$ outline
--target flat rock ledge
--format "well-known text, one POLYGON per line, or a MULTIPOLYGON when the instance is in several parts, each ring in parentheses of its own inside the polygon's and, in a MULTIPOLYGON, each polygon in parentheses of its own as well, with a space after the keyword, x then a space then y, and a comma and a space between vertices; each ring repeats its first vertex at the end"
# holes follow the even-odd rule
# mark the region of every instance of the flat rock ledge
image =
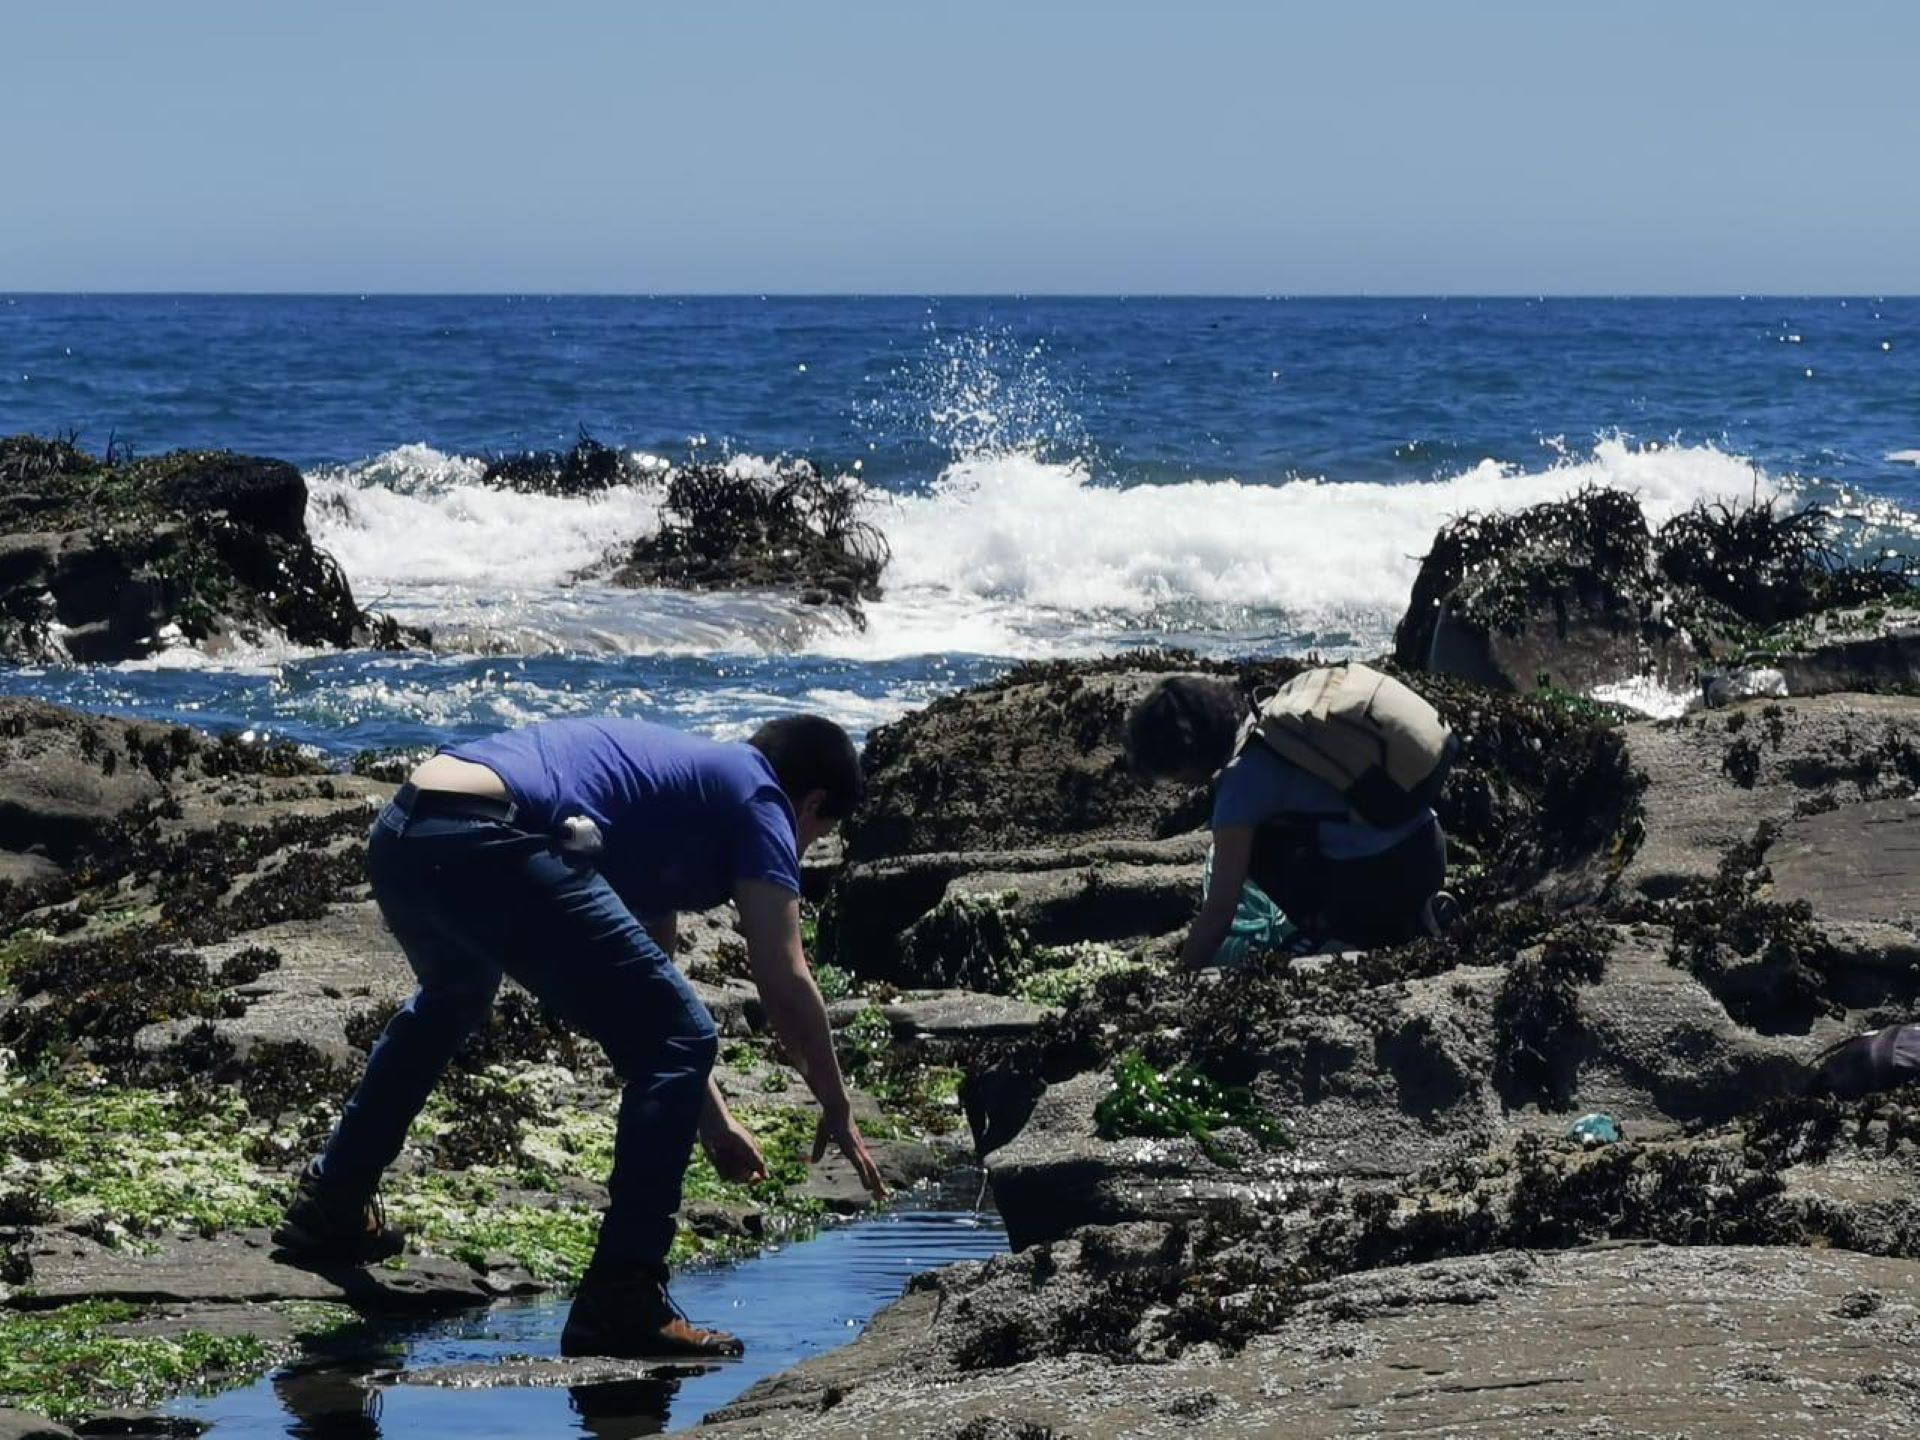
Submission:
POLYGON ((32 1292, 15 1294, 10 1304, 46 1307, 93 1298, 157 1304, 216 1302, 316 1301, 340 1303, 367 1314, 418 1314, 487 1305, 504 1296, 536 1289, 517 1268, 483 1273, 459 1262, 409 1254, 401 1268, 384 1267, 308 1269, 279 1260, 265 1231, 243 1231, 213 1240, 185 1239, 162 1242, 153 1254, 112 1249, 87 1237, 61 1230, 37 1230, 23 1249, 32 1267, 32 1292))
POLYGON ((1920 1424, 1920 1263, 1831 1250, 1618 1245, 1538 1254, 1513 1251, 1355 1274, 1314 1288, 1292 1318, 1233 1357, 1203 1345, 1160 1365, 1126 1365, 1083 1354, 964 1375, 927 1368, 920 1348, 941 1297, 920 1291, 881 1316, 858 1343, 760 1383, 701 1430, 719 1440, 891 1436, 903 1440, 950 1440, 957 1436, 1066 1440, 1187 1435, 1285 1437, 1553 1437, 1598 1436, 1882 1437, 1913 1433, 1920 1424))
POLYGON ((12 1409, 0 1408, 0 1440, 72 1440, 76 1433, 67 1427, 37 1415, 12 1409))

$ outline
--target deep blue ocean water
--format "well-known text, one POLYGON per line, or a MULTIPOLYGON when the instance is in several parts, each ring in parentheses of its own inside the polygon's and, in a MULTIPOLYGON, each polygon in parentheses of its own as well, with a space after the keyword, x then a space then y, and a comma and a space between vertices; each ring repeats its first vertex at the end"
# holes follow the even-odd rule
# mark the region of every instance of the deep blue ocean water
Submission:
POLYGON ((1431 533, 1450 514, 1542 500, 1596 481, 1634 488, 1655 520, 1695 502, 1772 496, 1834 508, 1849 547, 1910 550, 1920 501, 1920 302, 1913 299, 1073 299, 18 296, 0 296, 0 432, 76 433, 85 446, 228 447, 292 459, 309 474, 311 529, 341 560, 361 599, 435 629, 434 655, 166 654, 133 666, 0 671, 0 686, 83 705, 268 730, 331 750, 442 739, 552 714, 613 709, 732 734, 779 710, 822 708, 860 730, 1019 659, 1168 641, 1213 650, 1370 650, 1390 634, 1431 533), (698 455, 749 465, 789 454, 862 479, 894 551, 887 592, 863 630, 770 599, 616 592, 574 577, 654 523, 656 492, 641 486, 587 501, 515 496, 479 485, 482 455, 571 442, 582 429, 668 465, 698 455))

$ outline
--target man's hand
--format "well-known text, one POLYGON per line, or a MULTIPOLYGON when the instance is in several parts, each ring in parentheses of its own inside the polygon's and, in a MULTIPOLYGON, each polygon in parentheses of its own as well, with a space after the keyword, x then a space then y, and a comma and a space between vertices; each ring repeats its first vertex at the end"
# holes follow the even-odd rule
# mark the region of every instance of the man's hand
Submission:
POLYGON ((853 1165, 865 1189, 879 1201, 889 1193, 851 1115, 851 1106, 835 1052, 826 1010, 799 943, 798 895, 763 881, 741 881, 735 891, 752 972, 773 1028, 823 1110, 811 1158, 819 1162, 830 1145, 837 1146, 853 1165))
POLYGON ((889 1190, 868 1150, 849 1108, 836 1114, 823 1110, 816 1132, 811 1160, 817 1164, 823 1159, 830 1144, 835 1145, 853 1166, 864 1187, 876 1202, 883 1202, 889 1198, 889 1190))
POLYGON ((737 1183, 758 1183, 768 1179, 765 1160, 754 1136, 729 1115, 724 1122, 702 1132, 702 1144, 716 1172, 722 1180, 737 1183))

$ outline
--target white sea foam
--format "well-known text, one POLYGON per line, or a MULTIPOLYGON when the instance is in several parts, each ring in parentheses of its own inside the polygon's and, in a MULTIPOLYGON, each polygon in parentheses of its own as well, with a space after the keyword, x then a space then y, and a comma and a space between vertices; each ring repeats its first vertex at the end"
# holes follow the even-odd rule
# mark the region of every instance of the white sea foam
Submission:
POLYGON ((1656 719, 1674 719, 1686 713, 1699 701, 1697 692, 1669 689, 1653 677, 1639 676, 1622 681, 1596 686, 1591 693, 1593 699, 1622 706, 1656 719))
POLYGON ((122 662, 117 668, 131 673, 176 671, 183 672, 215 670, 236 675, 272 675, 287 665, 329 653, 317 647, 301 646, 279 638, 265 638, 255 644, 229 638, 216 645, 196 646, 185 639, 176 627, 168 626, 170 633, 162 632, 162 645, 147 656, 122 662))
MULTIPOLYGON (((1700 500, 1770 498, 1782 488, 1748 461, 1711 447, 1637 447, 1612 439, 1532 473, 1488 461, 1452 479, 1405 485, 1301 481, 1280 485, 1201 481, 1123 488, 1102 484, 1081 464, 1049 463, 1018 451, 957 461, 924 496, 873 492, 873 517, 893 547, 884 600, 869 606, 865 631, 830 610, 811 610, 771 597, 621 591, 574 577, 659 524, 659 486, 623 486, 582 499, 525 495, 480 484, 481 465, 418 445, 310 476, 309 520, 317 540, 339 558, 362 601, 435 629, 444 645, 491 654, 574 649, 610 653, 805 652, 867 661, 951 652, 1025 657, 1081 653, 1148 636, 1247 646, 1288 640, 1364 649, 1381 644, 1404 608, 1421 555, 1450 516, 1554 500, 1590 484, 1633 491, 1654 524, 1700 500)), ((768 473, 769 461, 740 455, 728 463, 743 474, 768 473)))
POLYGON ((1891 463, 1900 463, 1920 466, 1920 449, 1904 449, 1888 453, 1884 458, 1891 463))
POLYGON ((525 493, 482 485, 483 461, 449 456, 424 445, 409 445, 358 465, 325 468, 309 475, 308 523, 316 541, 340 560, 362 601, 388 587, 407 589, 436 584, 483 587, 498 595, 561 586, 610 550, 656 528, 661 493, 655 485, 618 486, 580 499, 525 493))
POLYGON ((999 634, 1058 640, 1062 627, 1083 633, 1217 627, 1239 636, 1277 629, 1350 635, 1359 647, 1380 642, 1404 610, 1420 558, 1445 520, 1472 511, 1510 509, 1554 499, 1593 484, 1634 492, 1654 524, 1702 500, 1775 496, 1781 488, 1749 462, 1711 447, 1639 448, 1604 439, 1589 457, 1526 473, 1488 461, 1450 480, 1398 485, 1304 481, 1275 486, 1210 480, 1119 489, 1097 484, 1084 468, 1011 455, 958 463, 927 496, 887 498, 878 513, 893 550, 886 601, 871 608, 868 633, 824 642, 849 653, 902 653, 897 629, 924 643, 934 638, 943 614, 954 639, 999 634))

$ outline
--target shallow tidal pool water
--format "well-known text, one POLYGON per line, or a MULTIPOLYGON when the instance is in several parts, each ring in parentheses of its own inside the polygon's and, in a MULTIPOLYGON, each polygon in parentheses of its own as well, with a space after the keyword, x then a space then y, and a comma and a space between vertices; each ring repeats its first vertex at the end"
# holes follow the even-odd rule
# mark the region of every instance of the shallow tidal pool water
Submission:
POLYGON ((510 1303, 438 1321, 361 1346, 319 1352, 252 1385, 212 1398, 180 1401, 172 1411, 207 1422, 214 1440, 285 1436, 309 1440, 372 1440, 381 1437, 529 1440, 533 1437, 589 1436, 609 1440, 655 1435, 690 1427, 764 1377, 855 1339, 874 1314, 898 1296, 912 1276, 942 1265, 1004 1253, 1007 1241, 998 1215, 972 1210, 903 1209, 827 1227, 808 1240, 787 1243, 735 1264, 685 1271, 673 1283, 673 1296, 695 1322, 730 1330, 746 1342, 745 1358, 693 1372, 568 1384, 487 1384, 489 1368, 517 1359, 548 1360, 556 1356, 569 1302, 552 1298, 510 1303))

